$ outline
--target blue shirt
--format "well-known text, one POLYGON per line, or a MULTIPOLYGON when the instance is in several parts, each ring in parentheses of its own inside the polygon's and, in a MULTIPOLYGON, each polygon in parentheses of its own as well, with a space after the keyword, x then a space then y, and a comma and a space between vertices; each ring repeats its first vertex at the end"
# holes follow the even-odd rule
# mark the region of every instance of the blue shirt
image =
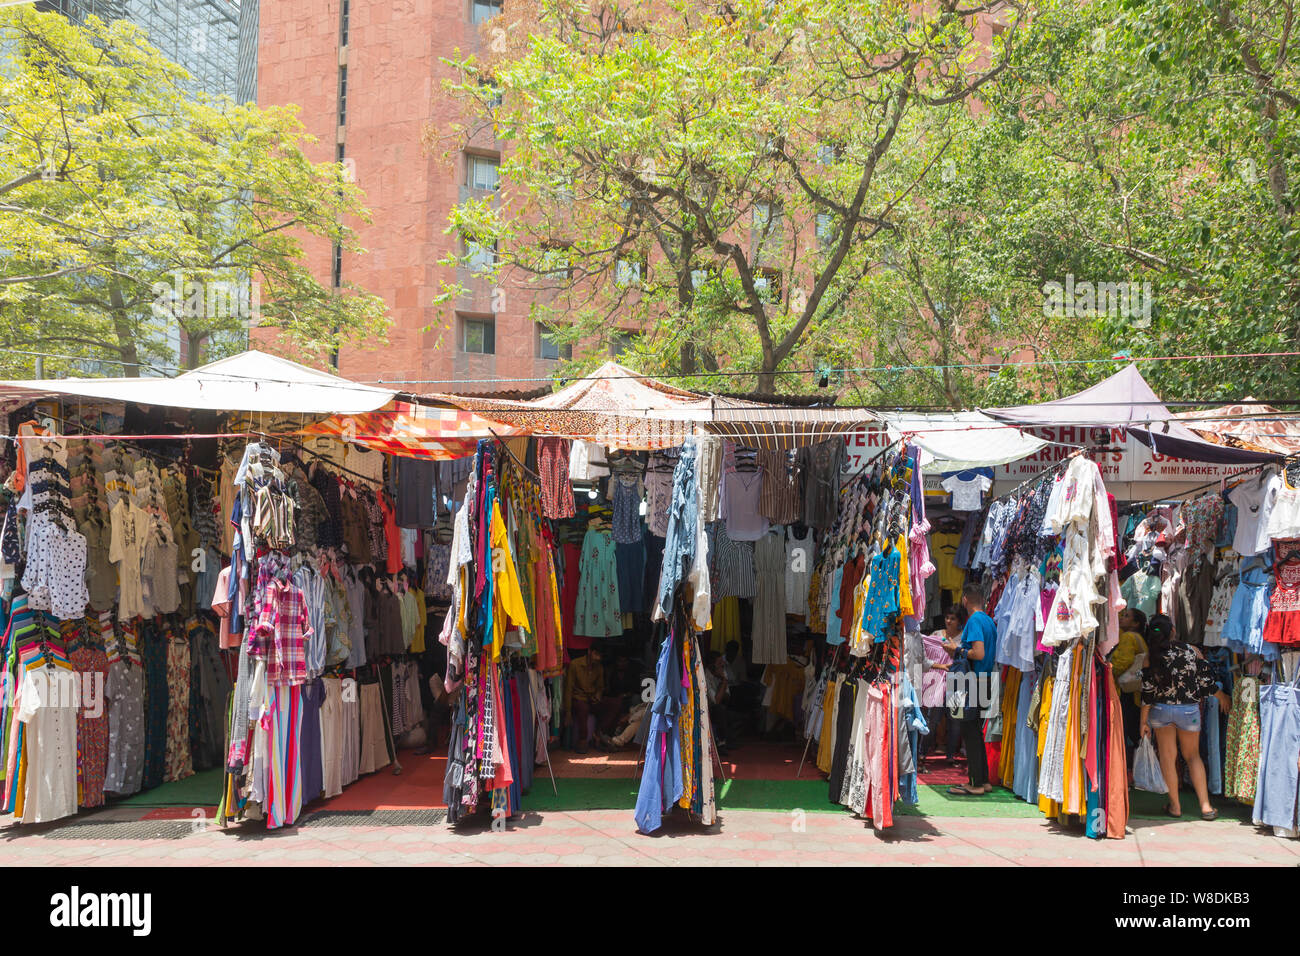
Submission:
POLYGON ((977 642, 983 642, 983 657, 979 660, 969 660, 969 670, 973 673, 989 673, 995 668, 997 632, 992 618, 982 610, 971 613, 962 631, 961 644, 966 648, 977 642))

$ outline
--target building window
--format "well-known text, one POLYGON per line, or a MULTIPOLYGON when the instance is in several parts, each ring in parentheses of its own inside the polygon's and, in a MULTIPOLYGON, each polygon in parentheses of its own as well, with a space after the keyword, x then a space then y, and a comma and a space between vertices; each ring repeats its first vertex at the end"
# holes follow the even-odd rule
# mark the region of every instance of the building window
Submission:
POLYGON ((538 343, 537 353, 540 358, 546 360, 572 360, 572 346, 568 344, 557 344, 554 340, 550 331, 542 324, 537 325, 538 343))
POLYGON ((465 247, 465 264, 471 273, 478 275, 492 272, 496 265, 496 242, 482 242, 467 237, 464 241, 465 247))
POLYGON ((755 254, 766 260, 770 255, 778 255, 782 249, 784 232, 783 223, 783 210, 780 204, 773 202, 756 202, 753 209, 753 239, 755 254))
POLYGON ((502 14, 503 4, 502 0, 471 0, 471 21, 475 24, 481 24, 502 14))
POLYGON ((783 221, 783 210, 779 204, 768 202, 758 202, 754 204, 753 225, 759 237, 780 235, 783 221))
POLYGON ((347 47, 349 40, 350 0, 341 0, 340 44, 341 47, 347 47))
POLYGON ((625 287, 641 284, 643 269, 641 260, 629 257, 617 259, 615 266, 615 282, 618 287, 625 287))
POLYGON ((341 245, 336 243, 333 247, 332 262, 332 284, 334 288, 341 288, 342 283, 341 279, 342 273, 342 255, 343 253, 341 245))
POLYGON ((844 150, 840 144, 827 142, 823 142, 818 145, 817 154, 817 161, 820 166, 831 166, 837 163, 843 158, 844 150))
POLYGON ((467 186, 477 190, 494 191, 498 188, 499 180, 499 161, 495 158, 469 154, 467 158, 467 186))
POLYGON ((836 239, 835 219, 831 213, 822 212, 816 215, 815 224, 816 237, 820 251, 824 254, 829 253, 836 239))
POLYGON ((767 268, 761 268, 755 271, 754 280, 754 287, 761 301, 766 304, 773 304, 780 301, 782 292, 781 287, 781 274, 779 270, 767 268))
POLYGON ((612 334, 610 341, 610 350, 611 356, 617 358, 630 349, 635 345, 638 338, 638 333, 627 331, 617 331, 612 334))
POLYGON ((338 125, 343 126, 346 122, 347 98, 347 66, 342 66, 339 71, 338 114, 338 125))
POLYGON ((494 111, 500 107, 502 102, 502 98, 500 88, 492 78, 488 77, 481 77, 479 80, 479 86, 484 98, 485 106, 488 111, 494 111))
POLYGON ((573 275, 568 245, 557 245, 544 248, 540 264, 540 272, 543 277, 550 280, 562 282, 571 280, 573 275))
POLYGON ((709 270, 700 268, 691 270, 690 277, 692 289, 697 292, 705 286, 710 281, 711 277, 709 270))
POLYGON ((461 316, 460 321, 460 345, 461 351, 466 353, 490 355, 495 353, 495 322, 490 319, 461 316))

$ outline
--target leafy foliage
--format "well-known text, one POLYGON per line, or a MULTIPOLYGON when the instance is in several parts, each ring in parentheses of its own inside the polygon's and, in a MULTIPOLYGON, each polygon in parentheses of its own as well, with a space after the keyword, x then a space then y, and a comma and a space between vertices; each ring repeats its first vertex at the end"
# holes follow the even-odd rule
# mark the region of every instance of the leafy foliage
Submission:
MULTIPOLYGON (((358 290, 325 288, 305 267, 301 242, 323 240, 360 253, 346 220, 367 218, 359 193, 336 164, 313 165, 301 151, 307 136, 292 109, 237 105, 225 99, 189 96, 179 85, 183 70, 165 59, 129 21, 73 23, 62 17, 19 7, 0 13, 0 48, 9 53, 0 88, 0 332, 0 347, 110 360, 109 375, 176 363, 183 342, 191 365, 245 347, 250 323, 273 330, 297 348, 319 353, 345 342, 382 335, 386 326, 383 302, 358 290)), ((28 374, 32 358, 0 352, 10 374, 28 374)), ((51 360, 47 372, 84 367, 83 363, 51 360)))

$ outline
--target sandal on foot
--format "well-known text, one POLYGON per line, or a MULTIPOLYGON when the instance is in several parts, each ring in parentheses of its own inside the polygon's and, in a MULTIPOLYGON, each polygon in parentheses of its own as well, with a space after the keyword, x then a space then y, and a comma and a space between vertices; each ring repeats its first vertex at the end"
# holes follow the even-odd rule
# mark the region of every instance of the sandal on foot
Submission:
POLYGON ((1164 806, 1163 810, 1166 816, 1177 819, 1182 817, 1181 812, 1177 813, 1173 813, 1171 804, 1167 803, 1164 806))
POLYGON ((981 796, 986 794, 983 790, 976 790, 966 786, 952 786, 948 788, 948 794, 958 796, 981 796))
POLYGON ((1219 817, 1219 812, 1216 808, 1209 811, 1203 812, 1201 815, 1202 819, 1206 821, 1213 821, 1219 817))

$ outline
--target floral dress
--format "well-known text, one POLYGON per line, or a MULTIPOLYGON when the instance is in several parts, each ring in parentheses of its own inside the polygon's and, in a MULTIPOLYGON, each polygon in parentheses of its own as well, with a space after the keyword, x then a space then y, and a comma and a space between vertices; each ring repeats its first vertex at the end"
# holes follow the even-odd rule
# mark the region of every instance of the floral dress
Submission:
POLYGON ((1256 678, 1244 677, 1236 682, 1226 734, 1225 759, 1223 784, 1225 796, 1250 804, 1255 800, 1260 752, 1259 682, 1256 678))
POLYGON ((183 637, 170 637, 167 642, 167 676, 168 698, 166 730, 166 750, 164 780, 169 782, 185 778, 193 774, 192 758, 190 744, 190 698, 191 694, 190 649, 188 640, 183 637))
POLYGON ((593 637, 619 636, 623 633, 620 598, 618 589, 615 545, 609 532, 590 528, 584 537, 580 562, 580 581, 576 603, 574 632, 579 635, 593 637))
POLYGON ((109 733, 108 704, 106 699, 109 667, 107 656, 102 648, 83 646, 69 653, 69 658, 81 682, 83 706, 77 710, 77 739, 78 783, 81 796, 80 805, 88 808, 101 806, 104 802, 104 787, 108 761, 109 733))

